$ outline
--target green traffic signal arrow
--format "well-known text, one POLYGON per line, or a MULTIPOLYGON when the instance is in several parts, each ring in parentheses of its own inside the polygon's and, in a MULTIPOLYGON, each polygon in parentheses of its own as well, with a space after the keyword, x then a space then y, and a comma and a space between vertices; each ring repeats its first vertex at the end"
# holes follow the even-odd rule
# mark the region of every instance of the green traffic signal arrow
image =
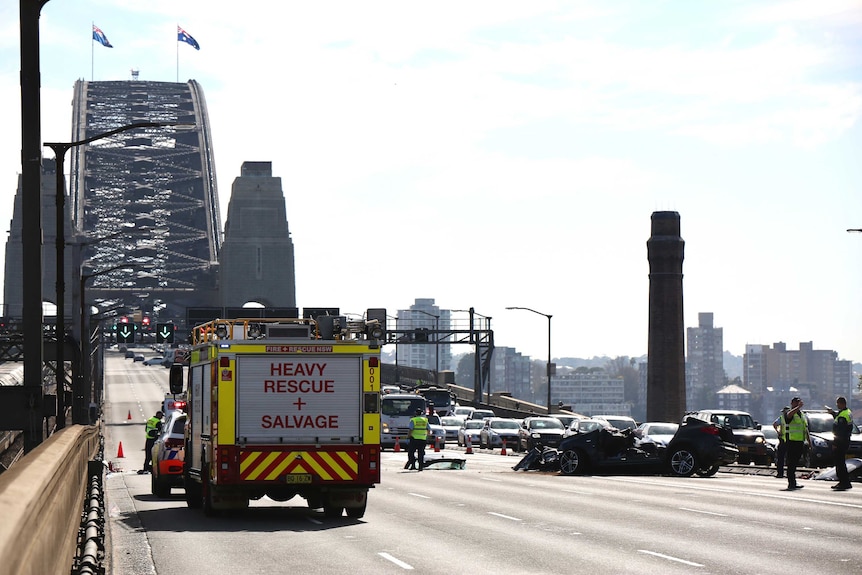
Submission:
POLYGON ((160 337, 164 339, 168 339, 172 332, 172 330, 169 330, 167 326, 163 328, 161 332, 159 332, 160 337))

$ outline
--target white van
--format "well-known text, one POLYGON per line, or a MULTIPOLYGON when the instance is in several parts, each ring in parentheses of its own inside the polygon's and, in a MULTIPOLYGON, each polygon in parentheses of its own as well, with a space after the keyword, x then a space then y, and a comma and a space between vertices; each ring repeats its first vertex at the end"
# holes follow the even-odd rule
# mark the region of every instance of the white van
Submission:
POLYGON ((396 439, 401 448, 406 448, 409 441, 409 422, 416 414, 416 410, 420 409, 423 413, 427 413, 427 404, 424 397, 418 394, 390 393, 381 397, 381 449, 394 448, 396 439))

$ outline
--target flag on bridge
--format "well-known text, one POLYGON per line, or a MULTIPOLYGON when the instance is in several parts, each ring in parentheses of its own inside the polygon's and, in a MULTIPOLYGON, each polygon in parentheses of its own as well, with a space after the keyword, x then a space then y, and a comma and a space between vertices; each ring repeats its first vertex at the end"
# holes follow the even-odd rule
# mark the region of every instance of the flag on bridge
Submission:
POLYGON ((109 48, 113 48, 112 44, 109 41, 103 31, 94 24, 93 23, 92 29, 93 27, 92 36, 93 40, 97 41, 102 45, 109 48))
POLYGON ((200 50, 200 47, 197 41, 189 34, 178 25, 177 28, 178 38, 178 42, 185 42, 193 46, 196 50, 200 50))

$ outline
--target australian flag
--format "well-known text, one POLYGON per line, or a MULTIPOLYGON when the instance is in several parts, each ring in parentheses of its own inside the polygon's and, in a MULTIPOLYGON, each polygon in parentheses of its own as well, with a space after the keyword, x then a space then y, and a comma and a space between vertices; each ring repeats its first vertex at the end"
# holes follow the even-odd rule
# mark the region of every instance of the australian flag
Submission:
POLYGON ((94 25, 92 34, 93 40, 97 41, 102 45, 109 48, 113 48, 112 44, 108 40, 106 36, 101 29, 94 25))
POLYGON ((177 26, 178 37, 178 41, 185 42, 193 46, 196 50, 200 50, 200 47, 198 43, 195 39, 179 26, 177 26))

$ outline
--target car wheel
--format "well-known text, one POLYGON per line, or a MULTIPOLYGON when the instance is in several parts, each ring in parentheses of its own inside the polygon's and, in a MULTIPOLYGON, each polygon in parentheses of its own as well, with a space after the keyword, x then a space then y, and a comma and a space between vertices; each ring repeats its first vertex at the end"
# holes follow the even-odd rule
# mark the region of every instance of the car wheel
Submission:
POLYGON ((685 477, 690 477, 698 468, 696 457, 694 453, 685 448, 679 448, 672 453, 669 461, 671 472, 675 475, 685 477))
POLYGON ((563 475, 570 475, 582 474, 586 471, 587 461, 585 454, 579 450, 565 450, 560 456, 560 468, 563 475))
POLYGON ((703 477, 709 477, 713 476, 719 471, 720 466, 718 464, 708 468, 702 468, 697 470, 697 475, 703 477))

